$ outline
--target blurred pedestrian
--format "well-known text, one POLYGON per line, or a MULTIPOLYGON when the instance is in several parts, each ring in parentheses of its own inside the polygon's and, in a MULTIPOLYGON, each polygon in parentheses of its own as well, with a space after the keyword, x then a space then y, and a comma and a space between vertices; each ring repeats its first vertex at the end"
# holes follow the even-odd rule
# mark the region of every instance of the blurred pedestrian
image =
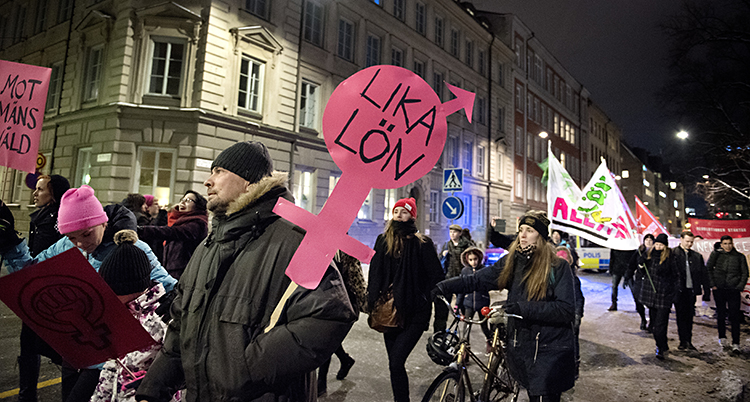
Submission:
POLYGON ((207 225, 208 219, 206 199, 198 193, 192 190, 188 190, 177 205, 168 213, 168 226, 138 226, 138 234, 143 241, 160 243, 165 242, 162 261, 167 271, 170 275, 179 280, 195 250, 207 235, 208 231, 207 225))
MULTIPOLYGON (((490 296, 488 291, 475 291, 467 294, 461 293, 457 295, 457 300, 456 304, 461 307, 464 314, 467 318, 471 319, 478 313, 479 319, 483 319, 482 308, 490 306, 490 296)), ((473 246, 468 248, 462 253, 461 257, 464 267, 460 276, 465 276, 472 275, 481 270, 486 268, 484 264, 484 253, 478 248, 473 246)), ((486 350, 488 354, 491 350, 491 343, 493 335, 489 328, 489 323, 486 321, 481 324, 481 329, 486 339, 486 350)))
POLYGON ((607 311, 617 311, 618 307, 618 294, 619 286, 627 271, 630 260, 636 250, 622 250, 610 249, 610 256, 609 271, 611 278, 611 304, 607 311))
POLYGON ((624 286, 630 287, 636 309, 641 319, 640 329, 648 332, 652 332, 651 325, 647 321, 644 305, 641 300, 642 286, 650 286, 651 281, 646 274, 645 265, 640 264, 640 258, 646 254, 653 246, 655 238, 652 234, 646 234, 643 239, 643 243, 631 256, 627 270, 624 276, 624 286))
MULTIPOLYGON (((463 266, 461 260, 461 255, 467 248, 471 246, 470 242, 463 235, 463 230, 461 226, 457 224, 451 224, 449 227, 449 239, 443 246, 440 253, 446 262, 443 266, 445 274, 442 279, 451 278, 460 275, 463 266)), ((446 330, 448 314, 448 307, 440 301, 434 302, 434 311, 433 332, 442 332, 446 330)), ((452 299, 452 295, 446 295, 450 302, 452 299)))
POLYGON ((558 257, 563 259, 569 263, 574 277, 575 287, 575 310, 574 331, 576 339, 575 359, 576 361, 576 379, 578 379, 580 364, 580 351, 579 338, 581 321, 584 314, 585 297, 582 292, 580 279, 577 275, 577 266, 573 265, 573 258, 569 248, 565 246, 558 246, 555 250, 558 257))
POLYGON ((549 243, 548 220, 543 211, 530 211, 520 219, 518 235, 509 248, 509 253, 488 269, 481 270, 475 274, 446 280, 438 284, 434 294, 466 293, 477 290, 509 290, 504 310, 508 315, 507 337, 506 342, 508 367, 511 375, 527 390, 530 401, 560 401, 561 393, 573 387, 575 382, 575 343, 574 324, 576 304, 575 285, 571 269, 567 261, 556 257, 554 247, 549 243))
POLYGON ((120 204, 132 212, 136 218, 137 225, 142 226, 149 225, 152 220, 151 216, 148 212, 148 208, 145 196, 135 193, 129 193, 120 204))
POLYGON ((717 320, 719 340, 722 347, 727 350, 731 347, 733 353, 740 354, 740 296, 747 283, 748 275, 748 265, 745 256, 734 248, 732 236, 725 235, 720 238, 720 249, 713 252, 710 256, 707 265, 708 274, 711 288, 713 292, 717 311, 717 320), (732 343, 730 347, 726 337, 726 326, 727 310, 731 326, 732 343))
POLYGON ((643 264, 647 277, 651 280, 642 286, 640 299, 649 309, 650 319, 656 346, 655 356, 663 361, 669 350, 667 332, 670 312, 672 304, 675 299, 679 285, 679 275, 674 264, 670 259, 671 253, 668 247, 668 237, 663 232, 656 237, 654 247, 639 259, 639 264, 643 264))
POLYGON ((680 245, 672 250, 674 256, 673 261, 679 274, 679 288, 677 297, 674 302, 678 332, 680 343, 677 349, 696 351, 695 347, 692 343, 692 329, 695 310, 696 296, 703 294, 706 301, 710 298, 710 288, 707 270, 702 255, 691 249, 694 241, 694 237, 691 231, 683 231, 681 234, 680 245))
POLYGON ((412 198, 397 200, 392 211, 392 218, 387 224, 385 232, 376 239, 374 250, 375 254, 370 262, 368 285, 368 303, 371 313, 379 299, 392 293, 393 302, 401 325, 383 334, 388 357, 391 384, 394 401, 399 402, 409 401, 409 381, 405 366, 407 358, 418 342, 423 332, 428 329, 431 312, 430 291, 443 276, 432 240, 418 232, 416 225, 417 210, 416 201, 412 198))

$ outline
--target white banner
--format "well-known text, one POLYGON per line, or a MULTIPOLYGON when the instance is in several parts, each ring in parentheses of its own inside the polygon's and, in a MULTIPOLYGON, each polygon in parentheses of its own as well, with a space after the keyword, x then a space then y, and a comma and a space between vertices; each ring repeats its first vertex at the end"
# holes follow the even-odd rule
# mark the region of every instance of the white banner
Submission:
POLYGON ((634 250, 641 244, 635 228, 635 222, 604 160, 582 192, 551 151, 548 150, 549 160, 549 176, 547 196, 548 212, 551 223, 550 228, 559 230, 585 238, 603 247, 620 250, 634 250))

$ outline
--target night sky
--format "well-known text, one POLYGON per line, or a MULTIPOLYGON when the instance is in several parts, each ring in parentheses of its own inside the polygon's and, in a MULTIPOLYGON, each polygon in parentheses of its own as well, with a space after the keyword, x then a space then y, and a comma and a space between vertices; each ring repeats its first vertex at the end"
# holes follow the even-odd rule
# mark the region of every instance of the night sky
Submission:
POLYGON ((669 153, 679 148, 674 135, 680 128, 678 123, 666 117, 657 104, 655 93, 664 85, 667 75, 667 60, 668 50, 665 36, 657 25, 678 12, 682 0, 473 0, 473 4, 480 10, 516 14, 535 34, 544 45, 576 79, 588 89, 593 99, 621 129, 626 143, 648 149, 652 154, 669 153))

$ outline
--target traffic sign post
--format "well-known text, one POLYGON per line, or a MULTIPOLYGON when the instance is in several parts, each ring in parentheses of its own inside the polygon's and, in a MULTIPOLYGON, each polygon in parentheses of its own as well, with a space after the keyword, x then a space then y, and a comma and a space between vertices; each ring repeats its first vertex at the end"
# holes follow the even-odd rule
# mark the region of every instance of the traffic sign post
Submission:
POLYGON ((450 196, 445 199, 442 204, 442 210, 443 214, 447 219, 452 220, 458 219, 462 216, 464 211, 464 207, 463 203, 460 198, 454 196, 450 196))

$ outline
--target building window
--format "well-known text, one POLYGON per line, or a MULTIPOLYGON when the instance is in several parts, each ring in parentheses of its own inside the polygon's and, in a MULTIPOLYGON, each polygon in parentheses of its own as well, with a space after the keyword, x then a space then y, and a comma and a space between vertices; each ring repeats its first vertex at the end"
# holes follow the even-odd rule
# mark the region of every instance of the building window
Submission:
POLYGON ((49 84, 49 88, 47 96, 46 107, 46 111, 52 111, 58 108, 62 81, 62 62, 52 64, 51 69, 51 74, 49 84))
POLYGON ((380 44, 381 42, 380 37, 372 34, 368 34, 367 40, 366 57, 366 62, 365 67, 368 67, 380 64, 380 44))
POLYGON ((463 149, 463 168, 466 174, 470 174, 472 172, 473 160, 473 142, 469 141, 465 141, 463 149))
POLYGON ((318 129, 318 116, 319 94, 319 86, 309 82, 303 81, 301 86, 300 103, 300 126, 312 129, 318 129))
POLYGON ((99 88, 100 83, 102 66, 102 60, 103 46, 97 46, 89 49, 86 73, 86 78, 84 86, 84 95, 83 100, 88 101, 97 100, 99 88))
POLYGON ((303 33, 303 38, 307 41, 317 46, 322 46, 323 24, 323 6, 311 1, 306 1, 305 6, 303 33))
POLYGON ((477 119, 480 124, 486 124, 486 99, 483 97, 477 97, 477 119))
MULTIPOLYGON (((75 182, 75 186, 78 187, 85 184, 88 185, 91 179, 90 173, 91 169, 91 147, 86 147, 84 148, 79 148, 77 157, 76 166, 75 182)), ((151 194, 146 192, 141 194, 151 194)))
POLYGON ((438 97, 442 102, 443 96, 443 75, 440 73, 435 72, 434 74, 433 72, 433 88, 438 96, 438 97))
POLYGON ((436 16, 435 19, 435 43, 441 48, 445 47, 444 46, 444 21, 442 17, 436 16))
POLYGON ((533 191, 533 176, 527 173, 526 178, 526 198, 528 201, 535 200, 533 197, 534 196, 533 191))
POLYGON ((384 206, 384 213, 383 220, 388 221, 392 216, 392 211, 397 200, 398 200, 397 195, 397 189, 385 189, 384 206))
POLYGON ((517 84, 515 90, 515 104, 516 110, 517 110, 523 113, 523 95, 522 88, 520 84, 517 84))
POLYGON ((454 136, 449 136, 448 141, 448 155, 450 166, 453 168, 459 167, 459 141, 458 137, 454 136))
POLYGON ((497 200, 497 215, 496 215, 498 219, 502 219, 503 217, 503 200, 497 200))
POLYGON ((161 40, 153 40, 153 50, 150 73, 149 89, 148 94, 179 96, 180 91, 181 78, 184 56, 185 44, 161 40))
POLYGON ((426 17, 425 6, 423 3, 417 2, 415 8, 415 28, 418 33, 424 36, 426 31, 425 27, 426 17))
POLYGON ((400 49, 396 47, 392 48, 391 60, 391 64, 395 66, 403 67, 403 51, 400 49))
POLYGON ((251 13, 264 19, 268 19, 268 0, 245 0, 245 10, 251 13))
POLYGON ((263 80, 264 65, 258 61, 247 56, 244 54, 241 61, 240 72, 238 102, 238 107, 255 112, 260 112, 262 104, 261 99, 263 80))
POLYGON ((471 201, 472 203, 471 195, 463 195, 459 196, 464 204, 464 212, 462 216, 459 221, 460 226, 467 228, 471 226, 472 218, 472 213, 471 215, 472 207, 471 201))
POLYGON ((44 30, 46 25, 46 21, 48 6, 48 0, 39 0, 37 4, 37 11, 35 25, 34 29, 34 33, 38 33, 44 30))
POLYGON ((504 87, 504 66, 501 62, 498 67, 498 84, 500 87, 504 87))
POLYGON ((366 199, 360 209, 357 218, 360 220, 372 220, 372 206, 373 190, 371 189, 366 199))
POLYGON ((499 132, 504 133, 505 131, 505 121, 504 108, 500 107, 502 108, 498 108, 498 128, 499 132))
POLYGON ((516 154, 521 155, 523 155, 523 128, 520 126, 516 126, 515 145, 515 150, 516 154))
POLYGON ((477 146, 477 170, 476 172, 479 177, 484 177, 485 163, 485 148, 482 146, 477 146))
POLYGON ((481 76, 485 76, 486 72, 485 52, 480 50, 478 53, 478 67, 479 73, 481 76))
POLYGON ((474 216, 475 216, 475 227, 485 227, 485 202, 484 204, 485 199, 482 197, 477 197, 476 202, 477 200, 476 208, 474 216))
POLYGON ((171 200, 176 164, 175 151, 170 149, 143 147, 138 149, 137 170, 136 174, 137 180, 134 187, 134 192, 142 194, 153 194, 157 200, 171 200))
POLYGON ((497 177, 500 182, 504 182, 504 160, 503 155, 502 153, 498 153, 497 158, 497 177))
POLYGON ((354 33, 353 24, 343 19, 339 21, 339 31, 337 51, 337 55, 345 60, 352 61, 353 57, 353 49, 354 33))
POLYGON ((296 205, 310 212, 313 212, 314 204, 314 172, 306 170, 296 169, 294 171, 294 178, 293 195, 295 199, 295 205, 296 205))
POLYGON ((450 51, 453 56, 457 58, 459 57, 459 33, 456 29, 451 29, 451 44, 450 51))
POLYGON ((340 178, 340 175, 329 175, 329 179, 328 194, 329 198, 340 178))
POLYGON ((465 64, 471 68, 473 68, 473 52, 474 48, 473 46, 473 42, 469 40, 467 40, 465 44, 465 64))
POLYGON ((74 0, 60 0, 58 7, 58 17, 57 22, 60 23, 72 17, 71 16, 74 0))
POLYGON ((394 0, 394 4, 393 13, 394 17, 402 21, 404 21, 405 17, 405 0, 394 0))
POLYGON ((424 79, 424 62, 415 59, 414 62, 414 73, 424 79))
POLYGON ((515 189, 515 197, 518 198, 523 198, 523 172, 520 170, 516 170, 515 189))
POLYGON ((438 223, 440 205, 439 204, 439 192, 431 189, 430 194, 430 210, 429 221, 432 223, 438 223))

